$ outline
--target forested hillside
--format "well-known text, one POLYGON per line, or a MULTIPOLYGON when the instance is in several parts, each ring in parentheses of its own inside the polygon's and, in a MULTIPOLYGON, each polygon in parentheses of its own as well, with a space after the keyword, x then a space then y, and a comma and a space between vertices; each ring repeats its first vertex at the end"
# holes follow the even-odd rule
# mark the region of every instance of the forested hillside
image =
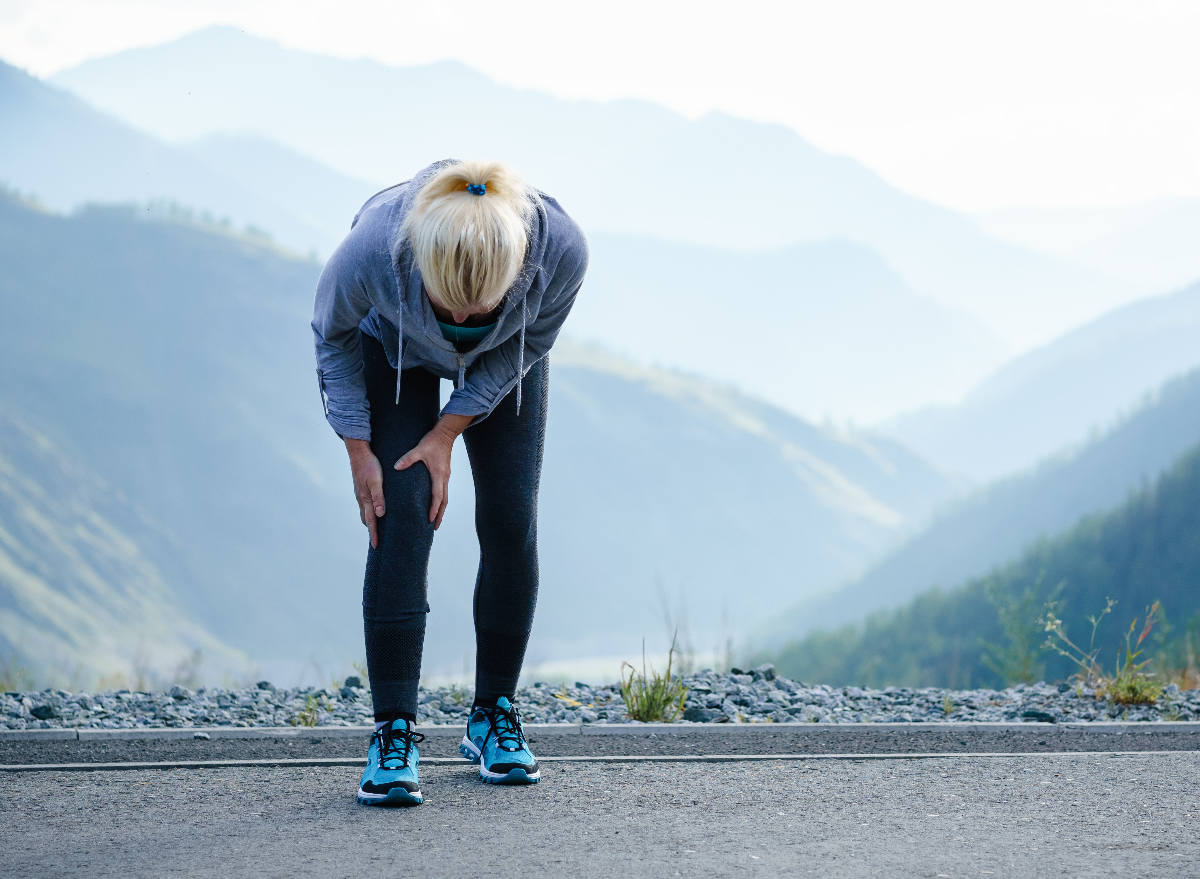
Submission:
POLYGON ((1117 425, 1082 448, 1060 454, 1028 472, 992 484, 943 509, 932 524, 921 533, 883 558, 860 578, 826 594, 806 600, 791 608, 757 634, 767 648, 818 629, 829 629, 861 620, 866 613, 898 607, 931 587, 952 588, 1014 558, 1035 540, 1060 534, 1086 516, 1111 510, 1124 500, 1130 492, 1152 482, 1200 440, 1200 370, 1167 382, 1155 396, 1117 425))
POLYGON ((1166 625, 1159 627, 1150 650, 1180 664, 1200 649, 1200 451, 1197 446, 1155 484, 1134 494, 1116 511, 1086 518, 1057 539, 1041 541, 1013 562, 951 591, 930 590, 899 609, 872 615, 862 624, 814 633, 781 649, 771 657, 783 673, 802 679, 847 685, 893 685, 966 687, 999 686, 1011 681, 1023 655, 1032 659, 1033 677, 1059 681, 1078 669, 1059 654, 1041 649, 1046 634, 1038 622, 1049 601, 1057 601, 1056 613, 1067 621, 1067 632, 1075 642, 1088 645, 1091 627, 1086 617, 1102 612, 1110 596, 1118 603, 1097 630, 1101 664, 1111 669, 1125 630, 1136 616, 1144 618, 1148 606, 1161 599, 1166 625))
POLYGON ((101 677, 114 686, 142 686, 201 676, 218 682, 227 674, 238 678, 248 670, 248 659, 206 631, 187 613, 143 548, 174 543, 120 493, 71 460, 26 423, 0 407, 0 677, 7 688, 25 685, 93 687, 101 677))

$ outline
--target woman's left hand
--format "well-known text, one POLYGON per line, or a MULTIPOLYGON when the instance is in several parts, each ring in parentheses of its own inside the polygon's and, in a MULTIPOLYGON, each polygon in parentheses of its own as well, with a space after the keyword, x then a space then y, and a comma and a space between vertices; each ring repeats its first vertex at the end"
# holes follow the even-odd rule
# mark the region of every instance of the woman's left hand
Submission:
POLYGON ((454 442, 472 421, 471 416, 455 415, 443 415, 433 429, 424 436, 419 444, 395 463, 395 470, 404 470, 419 462, 424 463, 431 477, 432 499, 429 517, 436 531, 440 526, 448 503, 448 485, 451 469, 451 455, 454 442))

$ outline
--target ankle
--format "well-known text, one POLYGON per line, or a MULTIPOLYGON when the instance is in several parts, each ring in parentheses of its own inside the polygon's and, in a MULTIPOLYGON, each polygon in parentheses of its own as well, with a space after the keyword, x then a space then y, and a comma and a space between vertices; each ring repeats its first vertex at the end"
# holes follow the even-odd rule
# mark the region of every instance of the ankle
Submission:
POLYGON ((405 712, 377 712, 374 714, 376 731, 380 730, 387 724, 397 720, 403 720, 407 722, 410 729, 416 725, 416 718, 415 713, 405 712))
MULTIPOLYGON (((481 708, 487 710, 496 709, 499 696, 476 696, 473 702, 471 711, 474 711, 481 708)), ((511 701, 511 697, 507 697, 511 701)))

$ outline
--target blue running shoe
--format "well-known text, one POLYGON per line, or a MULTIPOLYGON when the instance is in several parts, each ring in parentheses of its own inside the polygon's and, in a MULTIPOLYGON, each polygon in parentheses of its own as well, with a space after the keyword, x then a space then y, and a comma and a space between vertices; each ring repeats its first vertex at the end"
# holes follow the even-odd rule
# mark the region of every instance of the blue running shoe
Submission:
POLYGON ((485 782, 495 784, 532 784, 540 781, 540 767, 525 740, 518 711, 506 697, 500 697, 495 708, 476 707, 469 718, 467 732, 460 745, 460 752, 471 762, 480 764, 480 777, 485 782))
POLYGON ((366 805, 401 806, 420 805, 423 801, 418 778, 419 751, 416 744, 424 740, 423 734, 414 732, 412 725, 407 720, 397 719, 386 724, 372 735, 368 755, 368 762, 361 779, 357 799, 359 804, 366 805))

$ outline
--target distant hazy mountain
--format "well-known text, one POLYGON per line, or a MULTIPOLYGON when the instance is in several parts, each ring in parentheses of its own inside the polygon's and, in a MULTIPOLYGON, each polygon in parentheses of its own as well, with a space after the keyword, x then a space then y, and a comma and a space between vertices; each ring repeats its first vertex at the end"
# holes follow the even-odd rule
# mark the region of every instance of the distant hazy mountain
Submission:
POLYGON ((859 420, 879 420, 936 400, 956 400, 1005 359, 1006 349, 981 323, 914 292, 873 251, 847 242, 800 244, 767 253, 743 254, 635 237, 593 234, 587 296, 581 297, 572 318, 573 331, 643 362, 675 366, 719 380, 733 380, 746 391, 814 419, 851 412, 859 420))
POLYGON ((239 228, 249 224, 269 232, 279 242, 304 254, 312 250, 325 257, 342 238, 357 207, 374 191, 371 185, 348 180, 284 150, 246 138, 210 138, 186 150, 167 145, 0 61, 0 183, 35 197, 50 207, 64 212, 87 202, 135 203, 145 210, 147 202, 165 201, 230 222, 239 228), (361 196, 351 195, 356 185, 361 196))
MULTIPOLYGON (((282 681, 361 658, 360 588, 366 537, 356 515, 343 450, 320 416, 308 324, 318 264, 285 256, 250 239, 174 223, 139 221, 134 209, 93 209, 66 219, 2 199, 0 210, 0 360, 3 403, 23 414, 80 465, 125 492, 172 540, 143 548, 195 618, 282 681)), ((543 591, 532 654, 542 659, 636 651, 643 636, 661 637, 660 592, 702 648, 768 618, 774 609, 847 578, 914 528, 953 489, 944 476, 896 443, 822 429, 708 382, 637 367, 563 346, 552 355, 553 391, 541 510, 543 591)), ((431 571, 430 668, 458 670, 472 649, 471 592, 477 560, 466 461, 460 458, 452 485, 453 505, 436 543, 431 571)))
POLYGON ((762 632, 765 644, 793 638, 813 630, 859 621, 868 613, 897 606, 932 587, 952 588, 1012 559, 1037 540, 1058 535, 1085 516, 1106 511, 1120 504, 1131 492, 1156 479, 1184 453, 1200 442, 1200 370, 1166 384, 1153 402, 1129 416, 1125 421, 1075 454, 1051 460, 1027 474, 999 482, 942 512, 925 531, 880 561, 857 581, 792 608, 762 632))
POLYGON ((913 413, 887 425, 886 430, 942 466, 983 482, 1028 468, 1042 458, 1110 426, 1120 415, 1139 405, 1167 379, 1200 365, 1200 287, 1200 283, 1177 293, 1123 307, 1005 365, 956 406, 913 413))
POLYGON ((1180 287, 1200 279, 1200 200, 1164 199, 1124 207, 1060 210, 1017 208, 981 213, 972 217, 988 235, 1016 245, 1056 256, 1129 282, 1151 285, 1164 291, 1180 287))
MULTIPOLYGON (((350 229, 351 221, 366 200, 381 187, 342 175, 317 162, 265 139, 243 135, 211 135, 186 146, 186 150, 219 173, 265 201, 283 207, 308 228, 322 233, 321 246, 314 245, 322 258, 328 255, 350 229)), ((289 242, 300 250, 303 244, 289 242)))
MULTIPOLYGON (((802 415, 867 421, 937 402, 956 400, 1002 361, 1008 351, 978 321, 914 293, 872 250, 842 241, 797 246, 759 256, 625 236, 595 236, 591 288, 595 290, 572 321, 579 333, 649 363, 692 369, 768 397, 802 415)), ((22 99, 0 107, 13 123, 0 134, 0 179, 61 209, 96 200, 139 202, 147 198, 165 198, 269 231, 280 244, 321 257, 333 250, 374 185, 348 178, 273 142, 247 135, 213 135, 178 148, 165 146, 10 68, 0 68, 0 84, 22 99)))
POLYGON ((0 407, 0 658, 10 674, 23 666, 36 686, 93 687, 103 675, 113 687, 167 682, 190 671, 219 681, 226 672, 239 677, 248 669, 246 656, 222 643, 187 614, 145 552, 146 546, 166 538, 118 493, 61 453, 50 441, 0 407))
POLYGON ((930 590, 893 610, 874 614, 863 623, 832 632, 815 632, 759 659, 771 659, 787 675, 836 685, 881 686, 1001 687, 1018 682, 1023 657, 1030 680, 1062 680, 1079 671, 1073 662, 1049 650, 1039 650, 1047 634, 1038 620, 1051 599, 1075 643, 1091 643, 1091 616, 1101 614, 1110 598, 1118 603, 1096 629, 1097 662, 1111 670, 1125 646, 1122 635, 1136 618, 1142 626, 1149 606, 1161 600, 1162 611, 1141 659, 1154 661, 1147 671, 1162 673, 1195 665, 1200 627, 1200 540, 1200 447, 1189 450, 1180 461, 1152 485, 1145 485, 1114 510, 1086 518, 1056 538, 1039 542, 1013 561, 948 591, 930 590), (994 667, 997 649, 1008 653, 1000 674, 983 659, 990 654, 994 667), (997 605, 1012 617, 1007 627, 1001 625, 997 605))
POLYGON ((988 239, 966 218, 899 192, 853 160, 821 153, 788 129, 714 114, 694 122, 653 105, 631 101, 602 104, 562 101, 543 94, 503 87, 455 62, 396 69, 366 60, 344 61, 285 49, 230 28, 213 28, 159 47, 131 50, 60 73, 52 81, 168 142, 185 142, 220 132, 250 132, 284 144, 350 176, 391 184, 437 158, 487 156, 508 159, 537 185, 559 198, 588 231, 643 235, 729 249, 762 250, 810 240, 847 239, 877 250, 914 290, 971 313, 1008 342, 1022 347, 1042 341, 1139 293, 1142 288, 1092 275, 1058 261, 988 239))

